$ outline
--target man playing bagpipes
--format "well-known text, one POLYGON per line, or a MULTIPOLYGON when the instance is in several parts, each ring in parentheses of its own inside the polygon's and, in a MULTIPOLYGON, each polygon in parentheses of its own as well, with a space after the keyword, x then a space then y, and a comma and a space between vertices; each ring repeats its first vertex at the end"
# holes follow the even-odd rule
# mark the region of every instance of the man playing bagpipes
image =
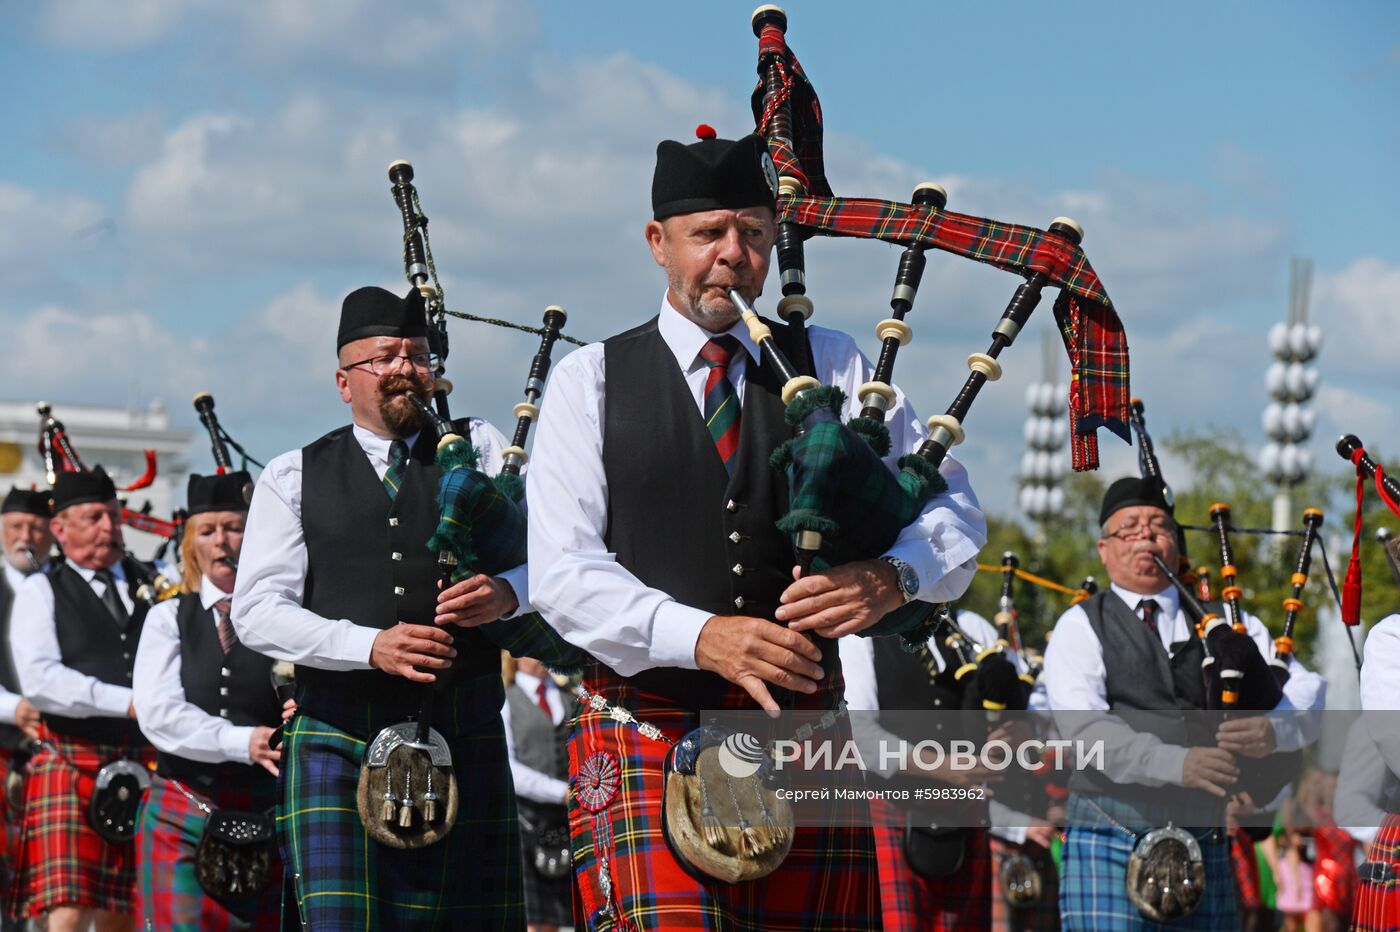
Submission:
POLYGON ((276 854, 273 815, 277 801, 278 751, 268 745, 283 711, 271 681, 272 659, 239 644, 230 619, 231 603, 252 484, 246 471, 207 476, 191 475, 188 485, 188 518, 182 543, 182 596, 160 603, 147 617, 134 665, 133 701, 144 732, 158 750, 158 765, 140 815, 136 840, 138 865, 137 912, 145 928, 187 932, 242 929, 276 930, 281 921, 282 867, 276 854))
MULTIPOLYGON (((1315 737, 1313 726, 1295 717, 1240 716, 1222 724, 1214 735, 1191 735, 1183 722, 1167 716, 1158 731, 1148 731, 1141 712, 1216 709, 1201 669, 1211 645, 1195 632, 1195 622, 1163 568, 1179 566, 1178 529, 1160 478, 1123 478, 1110 485, 1101 506, 1098 551, 1112 585, 1062 614, 1047 647, 1043 677, 1051 709, 1065 737, 1075 737, 1094 711, 1137 713, 1131 722, 1110 719, 1120 728, 1106 744, 1102 769, 1081 770, 1071 775, 1060 899, 1065 929, 1150 928, 1176 910, 1172 928, 1230 929, 1239 927, 1237 894, 1223 819, 1224 803, 1242 774, 1234 755, 1256 758, 1296 750, 1315 737), (1177 844, 1192 857, 1180 869, 1199 878, 1186 893, 1202 897, 1194 907, 1185 906, 1189 896, 1146 906, 1128 891, 1142 892, 1133 879, 1150 875, 1153 851, 1177 844), (1200 821, 1181 822, 1182 812, 1200 815, 1200 821), (1183 829, 1169 824, 1174 823, 1218 827, 1183 829)), ((1244 634, 1223 630, 1231 649, 1257 649, 1256 666, 1264 675, 1258 691, 1277 695, 1277 685, 1264 661, 1273 657, 1273 645, 1264 626, 1246 613, 1244 634)), ((1319 710, 1325 700, 1325 682, 1295 660, 1278 709, 1319 710)), ((1259 708, 1246 698, 1240 708, 1259 708)))
POLYGON ((132 839, 136 809, 154 753, 136 725, 131 689, 134 655, 150 602, 136 592, 145 571, 124 555, 120 511, 113 482, 100 466, 90 471, 59 473, 53 489, 51 529, 66 559, 30 576, 18 590, 11 625, 10 644, 22 690, 42 714, 39 748, 30 762, 26 783, 21 845, 12 895, 15 914, 44 919, 49 930, 86 929, 91 922, 103 930, 130 929, 136 869, 132 839))
MULTIPOLYGON (((278 828, 284 862, 293 876, 301 917, 312 929, 415 928, 524 928, 516 815, 500 713, 503 697, 498 648, 476 627, 505 617, 528 622, 524 564, 495 576, 480 574, 439 590, 439 554, 426 546, 439 523, 439 467, 434 460, 436 442, 420 403, 435 389, 424 304, 417 288, 404 299, 377 287, 354 290, 343 302, 338 334, 336 382, 353 422, 270 462, 260 477, 249 515, 231 616, 239 640, 249 648, 296 664, 298 714, 288 723, 280 767, 282 799, 278 828), (426 771, 443 777, 439 764, 464 776, 463 793, 442 784, 396 782, 374 800, 364 798, 371 776, 366 749, 390 728, 420 715, 428 682, 433 684, 432 736, 451 755, 426 771)), ((476 450, 484 473, 499 472, 506 439, 489 423, 473 416, 452 425, 476 450)))
MULTIPOLYGON (((16 860, 23 798, 23 771, 38 733, 41 713, 22 696, 9 645, 10 619, 16 593, 26 577, 43 570, 54 542, 49 527, 51 513, 50 492, 12 487, 0 506, 0 540, 3 551, 0 576, 0 784, 4 789, 0 801, 0 891, 9 890, 10 870, 16 860)), ((0 929, 10 929, 8 906, 0 901, 0 929)))
MULTIPOLYGON (((803 634, 833 637, 865 629, 908 600, 944 601, 959 595, 969 583, 986 528, 960 464, 944 462, 947 492, 928 503, 886 555, 795 580, 793 540, 774 526, 789 505, 785 481, 769 462, 775 449, 794 434, 784 420, 781 376, 762 358, 727 289, 752 302, 763 290, 775 237, 776 176, 762 138, 724 140, 703 126, 697 143, 662 142, 658 147, 647 241, 669 284, 656 318, 632 330, 570 354, 552 377, 529 480, 532 600, 561 635, 597 658, 583 670, 588 705, 570 744, 577 922, 590 929, 880 929, 872 838, 867 828, 798 828, 784 861, 760 879, 728 883, 676 858, 663 835, 663 760, 676 742, 697 726, 702 709, 836 710, 843 690, 836 645, 803 634)), ((849 407, 872 370, 848 336, 820 328, 808 329, 804 348, 791 328, 770 322, 773 337, 791 357, 812 359, 813 376, 845 391, 849 407)), ((900 395, 888 414, 894 459, 920 442, 923 427, 900 395)))

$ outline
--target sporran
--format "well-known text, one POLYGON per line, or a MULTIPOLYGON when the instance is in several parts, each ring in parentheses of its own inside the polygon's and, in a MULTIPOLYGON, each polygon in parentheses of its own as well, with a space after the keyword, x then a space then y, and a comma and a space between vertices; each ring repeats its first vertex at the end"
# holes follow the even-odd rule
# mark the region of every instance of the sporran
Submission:
POLYGON ((1189 832, 1171 825, 1146 832, 1137 840, 1129 860, 1126 879, 1127 893, 1132 903, 1145 918, 1162 923, 1175 921, 1191 914, 1203 900, 1206 886, 1206 875, 1202 851, 1198 839, 1189 832))
POLYGON ((268 883, 269 869, 275 854, 275 829, 271 810, 261 812, 218 809, 209 809, 195 857, 196 877, 201 888, 214 899, 229 899, 247 897, 259 893, 268 883))
POLYGON ((357 787, 357 807, 361 821, 371 838, 383 845, 398 849, 415 849, 432 845, 446 836, 455 822, 459 803, 458 791, 449 745, 436 729, 429 728, 426 741, 417 741, 418 725, 414 722, 403 722, 384 729, 367 746, 357 787))
POLYGON ((94 787, 87 814, 90 825, 99 836, 112 844, 127 844, 133 840, 139 807, 143 796, 150 784, 150 774, 145 766, 126 758, 107 763, 99 770, 94 782, 94 787))

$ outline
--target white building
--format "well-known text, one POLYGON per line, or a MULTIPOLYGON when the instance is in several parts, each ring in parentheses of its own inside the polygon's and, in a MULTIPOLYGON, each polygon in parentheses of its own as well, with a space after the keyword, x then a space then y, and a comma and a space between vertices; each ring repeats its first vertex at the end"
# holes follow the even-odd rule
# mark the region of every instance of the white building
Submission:
MULTIPOLYGON (((149 502, 151 515, 169 519, 176 504, 183 504, 188 471, 188 451, 193 435, 188 431, 171 429, 163 402, 154 399, 145 410, 118 407, 53 403, 53 416, 63 424, 77 454, 88 468, 101 464, 113 478, 119 492, 146 473, 145 450, 155 450, 158 470, 153 484, 125 495, 126 507, 139 511, 149 502)), ((38 446, 40 419, 35 401, 0 401, 0 497, 12 486, 46 488, 48 484, 38 446)), ((161 542, 162 538, 130 528, 124 529, 127 546, 140 557, 148 559, 161 542)))

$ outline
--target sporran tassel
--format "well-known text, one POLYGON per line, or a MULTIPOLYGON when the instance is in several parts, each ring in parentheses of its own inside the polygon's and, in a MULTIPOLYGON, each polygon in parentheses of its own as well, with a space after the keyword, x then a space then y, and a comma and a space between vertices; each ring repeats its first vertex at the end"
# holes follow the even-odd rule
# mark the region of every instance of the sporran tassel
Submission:
POLYGON ((384 822, 393 822, 395 818, 395 814, 397 799, 396 795, 392 791, 391 785, 386 785, 386 789, 383 795, 383 800, 381 806, 380 820, 384 822))
POLYGON ((433 823, 436 819, 436 808, 437 794, 433 791, 432 782, 434 768, 430 765, 427 775, 428 788, 423 796, 421 802, 422 815, 425 823, 433 823))
POLYGON ((398 815, 398 824, 400 828, 407 829, 412 826, 413 807, 410 784, 411 778, 410 772, 406 771, 404 793, 398 815))

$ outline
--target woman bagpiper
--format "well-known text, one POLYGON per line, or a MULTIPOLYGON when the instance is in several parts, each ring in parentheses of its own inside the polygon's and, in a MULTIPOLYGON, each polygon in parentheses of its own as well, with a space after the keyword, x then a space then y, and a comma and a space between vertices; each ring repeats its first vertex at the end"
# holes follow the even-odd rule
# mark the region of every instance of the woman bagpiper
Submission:
POLYGON ((134 665, 134 703, 145 733, 158 750, 158 766, 138 821, 137 913, 144 929, 176 930, 273 929, 279 928, 282 867, 275 846, 274 814, 280 753, 268 744, 282 711, 271 681, 272 660, 239 644, 228 618, 252 484, 248 474, 241 471, 213 476, 191 475, 188 488, 189 521, 183 543, 183 594, 156 607, 147 620, 134 665))

